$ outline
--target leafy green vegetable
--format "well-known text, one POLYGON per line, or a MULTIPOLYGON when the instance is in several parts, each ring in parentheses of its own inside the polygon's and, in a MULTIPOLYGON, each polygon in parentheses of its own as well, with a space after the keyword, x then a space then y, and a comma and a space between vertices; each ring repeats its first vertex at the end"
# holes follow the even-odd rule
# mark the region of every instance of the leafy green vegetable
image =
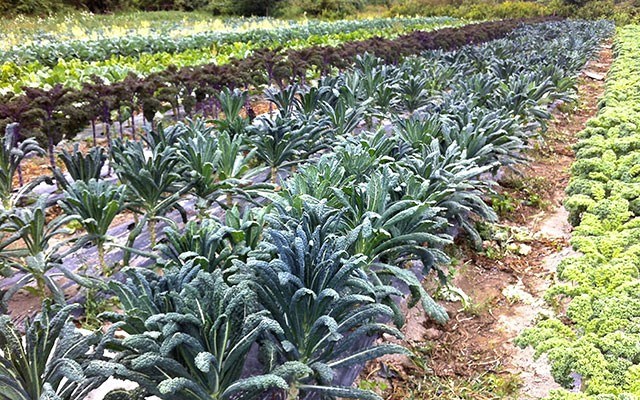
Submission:
POLYGON ((37 143, 34 139, 26 139, 18 144, 18 123, 7 126, 2 145, 0 148, 0 198, 2 202, 2 210, 9 210, 17 205, 18 201, 24 196, 36 185, 42 182, 43 179, 36 179, 30 184, 24 187, 15 194, 13 193, 14 185, 13 181, 16 172, 19 172, 20 164, 27 156, 34 154, 43 155, 45 152, 37 143))
POLYGON ((3 398, 10 400, 39 400, 43 399, 66 400, 82 400, 94 389, 99 387, 107 378, 91 374, 90 362, 106 359, 105 350, 106 341, 111 339, 117 325, 104 335, 98 333, 82 334, 74 326, 70 314, 76 307, 72 306, 58 307, 45 304, 37 317, 26 322, 24 341, 20 332, 11 322, 9 317, 5 315, 0 316, 0 377, 0 386, 3 398))
POLYGON ((602 108, 597 116, 590 120, 577 145, 577 159, 571 169, 572 177, 567 191, 569 195, 565 205, 570 212, 570 220, 575 226, 571 245, 581 254, 566 258, 558 268, 558 281, 544 295, 551 304, 561 299, 567 303, 565 314, 543 320, 534 327, 526 330, 518 340, 521 346, 533 345, 537 355, 546 353, 551 361, 553 377, 566 388, 573 388, 575 373, 581 377, 583 393, 576 394, 563 390, 553 392, 551 399, 634 398, 640 396, 640 391, 637 383, 640 358, 638 320, 640 313, 638 247, 640 228, 638 222, 637 193, 634 163, 640 149, 634 145, 640 135, 636 127, 640 120, 636 105, 639 100, 638 82, 628 79, 640 70, 637 45, 640 40, 640 29, 636 25, 619 29, 616 44, 617 55, 609 75, 602 108))

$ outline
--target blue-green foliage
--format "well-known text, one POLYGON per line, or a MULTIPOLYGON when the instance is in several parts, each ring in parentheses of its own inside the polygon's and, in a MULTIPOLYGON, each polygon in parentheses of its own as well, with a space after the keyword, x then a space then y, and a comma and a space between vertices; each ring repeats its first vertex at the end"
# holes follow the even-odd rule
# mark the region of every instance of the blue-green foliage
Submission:
MULTIPOLYGON (((100 180, 101 171, 107 158, 103 147, 93 147, 86 155, 79 151, 79 145, 75 144, 72 151, 63 150, 59 155, 59 159, 63 162, 70 177, 75 181, 81 181, 88 183, 91 179, 100 180)), ((65 176, 57 167, 53 171, 57 182, 65 189, 69 184, 65 176)))
POLYGON ((574 75, 611 28, 607 23, 562 22, 523 28, 506 39, 449 53, 432 52, 393 66, 371 56, 359 57, 353 70, 335 77, 321 79, 317 89, 294 85, 266 94, 274 106, 273 114, 252 123, 239 115, 245 95, 228 92, 220 97, 232 119, 214 125, 223 132, 185 133, 183 137, 157 138, 167 149, 172 147, 195 174, 195 193, 200 196, 223 181, 207 171, 229 152, 218 152, 219 141, 223 139, 245 151, 253 151, 262 164, 255 165, 255 171, 263 171, 284 190, 264 195, 273 204, 263 220, 248 218, 241 223, 237 210, 225 224, 205 218, 182 229, 168 228, 167 241, 159 247, 165 258, 163 277, 149 271, 129 270, 127 283, 111 285, 123 304, 125 314, 116 318, 132 336, 118 344, 123 351, 106 369, 138 382, 150 392, 164 398, 216 398, 278 391, 291 397, 344 397, 375 398, 372 393, 334 385, 341 370, 388 353, 405 352, 399 346, 371 345, 382 333, 400 336, 387 322, 403 323, 397 300, 407 296, 410 306, 420 301, 429 317, 445 322, 448 314, 428 296, 421 283, 422 276, 435 269, 443 280, 447 274, 439 267, 449 261, 442 248, 453 240, 446 232, 452 224, 463 228, 476 242, 480 239, 468 216, 494 221, 497 215, 485 202, 484 194, 491 189, 490 174, 502 166, 525 162, 523 150, 549 116, 546 108, 556 100, 570 100, 576 92, 574 75), (233 356, 215 352, 210 343, 225 332, 244 332, 228 340, 247 339, 233 356), (262 373, 241 371, 252 346, 259 349, 262 373), (373 128, 391 113, 410 113, 407 119, 396 117, 389 128, 366 132, 360 127, 373 128), (235 318, 217 323, 229 307, 235 318), (544 44, 530 39, 544 35, 544 44), (398 288, 408 288, 409 297, 398 288), (236 299, 226 304, 221 298, 236 299))
POLYGON ((19 124, 11 124, 6 127, 0 148, 0 212, 10 209, 23 197, 38 184, 43 180, 38 178, 31 184, 27 185, 14 194, 14 177, 19 170, 21 162, 28 156, 34 154, 44 155, 44 151, 33 138, 26 139, 18 143, 19 135, 19 124))
POLYGON ((259 212, 255 213, 248 210, 242 215, 237 207, 226 212, 224 224, 212 219, 205 219, 200 222, 190 221, 182 230, 172 227, 165 228, 166 242, 158 245, 158 250, 167 262, 180 265, 192 258, 201 257, 207 261, 207 265, 204 269, 210 272, 216 269, 228 270, 232 268, 234 260, 246 261, 250 251, 255 249, 261 241, 264 221, 264 216, 259 212))
MULTIPOLYGON (((380 284, 371 279, 366 268, 367 257, 363 255, 351 256, 349 250, 352 239, 335 232, 336 224, 340 224, 340 214, 320 208, 310 212, 304 211, 301 219, 293 218, 283 220, 281 229, 272 229, 267 232, 268 238, 262 251, 271 254, 271 257, 251 258, 241 269, 240 281, 250 281, 261 305, 266 309, 281 329, 264 347, 263 358, 269 371, 284 363, 289 362, 305 365, 307 373, 290 377, 303 396, 305 392, 325 392, 330 390, 338 369, 360 364, 388 353, 407 353, 402 347, 391 345, 370 346, 371 341, 383 332, 400 337, 400 332, 381 322, 392 317, 393 310, 379 301, 391 295, 402 295, 395 288, 380 284)), ((360 397, 361 391, 341 387, 343 397, 360 397)))
POLYGON ((74 306, 61 307, 44 304, 41 312, 35 319, 27 321, 25 325, 25 335, 23 340, 20 332, 6 315, 0 316, 0 388, 4 400, 39 400, 43 399, 62 400, 83 400, 89 392, 101 385, 107 377, 95 375, 91 372, 90 363, 105 359, 105 347, 107 340, 111 339, 115 331, 116 325, 105 335, 94 333, 87 335, 78 332, 71 320, 70 313, 74 310, 74 306))
POLYGON ((166 277, 135 270, 129 271, 130 280, 124 284, 114 284, 127 314, 123 322, 123 329, 127 329, 133 334, 122 340, 112 341, 111 346, 115 346, 119 351, 115 359, 109 362, 96 362, 92 364, 93 368, 106 376, 113 375, 135 381, 150 393, 165 399, 195 399, 228 398, 239 393, 256 393, 272 388, 285 389, 287 385, 283 378, 270 374, 241 380, 244 363, 251 348, 258 338, 269 333, 277 335, 281 329, 261 308, 247 282, 240 282, 231 287, 225 282, 221 269, 210 273, 204 271, 198 263, 206 260, 196 259, 188 262, 179 269, 168 269, 166 277))
MULTIPOLYGON (((90 364, 91 375, 116 376, 137 382, 143 392, 167 399, 257 398, 270 395, 279 398, 378 398, 371 392, 339 386, 338 379, 345 369, 389 353, 407 353, 400 346, 374 343, 384 334, 401 337, 396 327, 404 323, 398 302, 420 303, 428 316, 441 323, 449 316, 426 292, 421 280, 433 271, 444 281, 448 259, 442 248, 452 242, 451 227, 461 227, 476 243, 480 239, 470 219, 496 220, 495 212, 485 203, 485 194, 492 189, 492 174, 500 167, 525 162, 523 151, 549 116, 547 109, 552 102, 574 96, 576 72, 612 28, 608 23, 558 22, 520 28, 505 39, 447 53, 434 51, 391 65, 370 55, 360 56, 351 70, 319 80, 318 87, 294 84, 266 93, 275 111, 255 119, 241 115, 249 97, 240 91, 225 91, 217 98, 229 119, 207 124, 200 118, 166 128, 160 125, 140 142, 115 141, 112 155, 115 172, 127 188, 128 207, 143 215, 130 234, 130 246, 147 222, 159 270, 126 268, 123 281, 112 280, 107 287, 118 297, 123 312, 104 314, 129 336, 109 341, 115 355, 111 360, 99 359, 90 364), (189 192, 197 197, 197 219, 181 227, 166 215, 173 209, 187 213, 181 202, 189 192), (159 246, 155 247, 155 225, 159 220, 169 224, 159 246), (213 202, 225 207, 224 223, 209 216, 213 202), (270 177, 272 185, 253 183, 270 177)), ((627 224, 626 203, 615 201, 608 207, 592 207, 592 214, 616 230, 627 224)), ((575 318, 586 319, 585 313, 577 307, 571 311, 575 318)), ((633 160, 626 161, 628 175, 634 175, 633 160)), ((595 172, 612 175, 608 167, 595 172)), ((602 157, 611 165, 612 156, 602 157)))

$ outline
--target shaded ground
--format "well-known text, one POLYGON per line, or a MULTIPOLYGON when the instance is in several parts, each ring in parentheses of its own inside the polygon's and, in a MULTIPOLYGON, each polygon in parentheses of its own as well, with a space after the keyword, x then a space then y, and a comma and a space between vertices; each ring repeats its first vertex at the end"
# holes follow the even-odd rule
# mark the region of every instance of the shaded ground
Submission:
POLYGON ((587 120, 596 114, 598 100, 604 92, 604 76, 611 65, 611 46, 604 46, 597 61, 588 63, 579 81, 580 100, 574 107, 557 110, 545 138, 530 151, 532 162, 518 174, 510 173, 501 180, 499 194, 492 199, 494 208, 501 214, 501 224, 485 229, 482 253, 471 250, 462 240, 455 248, 454 255, 458 260, 452 268, 453 285, 464 293, 448 292, 441 296, 452 320, 443 327, 425 319, 420 309, 410 310, 403 343, 415 351, 415 358, 387 357, 368 365, 359 382, 360 387, 375 390, 387 399, 540 399, 559 386, 554 382, 545 359, 533 360, 533 350, 516 348, 513 341, 522 330, 534 323, 538 314, 546 312, 542 296, 552 282, 558 263, 572 252, 569 243, 571 228, 567 221, 567 213, 562 204, 569 179, 569 168, 574 159, 571 147, 575 140, 575 134, 583 129, 587 120))

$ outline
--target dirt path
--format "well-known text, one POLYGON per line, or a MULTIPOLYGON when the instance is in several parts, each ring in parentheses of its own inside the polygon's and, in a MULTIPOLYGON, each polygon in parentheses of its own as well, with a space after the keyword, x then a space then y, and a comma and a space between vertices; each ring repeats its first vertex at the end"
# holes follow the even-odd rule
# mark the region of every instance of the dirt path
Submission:
POLYGON ((597 103, 604 91, 604 78, 611 62, 611 48, 607 45, 601 51, 597 60, 588 63, 579 81, 579 102, 573 110, 557 110, 543 141, 537 144, 530 154, 533 159, 529 166, 521 170, 521 175, 510 174, 501 181, 500 194, 494 198, 494 206, 501 214, 501 223, 485 230, 484 252, 479 253, 467 248, 462 240, 453 255, 459 260, 452 269, 453 285, 464 292, 463 298, 452 293, 443 293, 441 300, 459 300, 444 303, 452 319, 446 326, 439 326, 425 320, 420 309, 410 310, 407 326, 403 329, 406 337, 404 342, 417 356, 412 360, 389 357, 370 365, 361 377, 360 386, 375 390, 388 399, 541 399, 557 388, 545 359, 533 360, 533 350, 515 347, 514 340, 522 330, 533 324, 540 313, 546 312, 543 295, 552 282, 558 263, 572 252, 569 242, 571 230, 563 204, 564 192, 569 180, 569 170, 574 158, 572 148, 576 135, 597 112, 597 103))
POLYGON ((576 134, 585 128, 587 121, 597 114, 598 102, 604 92, 604 79, 612 61, 612 49, 608 44, 600 53, 599 59, 587 65, 580 81, 580 98, 579 109, 570 115, 558 115, 550 128, 552 136, 549 142, 551 152, 543 151, 538 159, 526 173, 530 176, 544 176, 552 185, 551 197, 552 207, 539 218, 532 218, 526 226, 534 234, 534 238, 551 241, 551 243, 562 244, 557 250, 545 255, 526 273, 520 277, 532 301, 521 303, 514 307, 512 315, 504 315, 499 319, 499 323, 509 335, 507 369, 514 373, 519 373, 522 380, 522 387, 517 398, 524 399, 539 399, 547 396, 550 390, 560 388, 551 376, 549 366, 544 358, 533 361, 533 352, 531 348, 521 349, 513 345, 512 335, 516 336, 525 328, 532 325, 539 314, 547 312, 542 297, 551 284, 557 268, 562 259, 575 253, 569 244, 572 228, 568 221, 568 213, 562 204, 565 198, 565 189, 569 180, 569 169, 574 160, 574 154, 570 148, 576 141, 576 134))

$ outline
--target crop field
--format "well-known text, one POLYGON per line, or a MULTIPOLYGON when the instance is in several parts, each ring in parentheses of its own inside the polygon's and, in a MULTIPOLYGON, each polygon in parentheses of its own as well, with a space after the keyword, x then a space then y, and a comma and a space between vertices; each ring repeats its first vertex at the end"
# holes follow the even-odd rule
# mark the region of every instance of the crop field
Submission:
POLYGON ((139 77, 166 70, 169 66, 188 67, 209 64, 224 64, 233 59, 243 59, 257 49, 279 50, 283 48, 297 49, 320 45, 325 46, 335 46, 350 41, 376 37, 393 38, 410 31, 457 25, 461 23, 449 17, 433 18, 391 18, 334 22, 308 21, 301 23, 289 22, 275 28, 275 22, 268 19, 242 20, 220 22, 206 21, 178 30, 172 25, 145 24, 141 27, 110 29, 99 36, 92 31, 86 34, 82 29, 74 26, 52 37, 43 37, 40 31, 27 33, 23 36, 12 34, 15 38, 9 37, 5 41, 19 43, 3 50, 0 54, 0 94, 13 93, 22 93, 25 87, 43 88, 50 89, 56 85, 79 88, 82 84, 100 79, 113 83, 124 80, 130 72, 139 77))
POLYGON ((616 27, 611 21, 568 20, 552 17, 473 22, 446 17, 401 17, 330 21, 259 18, 214 18, 202 13, 143 13, 106 16, 86 14, 41 19, 21 17, 0 24, 0 400, 224 399, 640 399, 640 256, 638 248, 640 192, 636 186, 640 108, 640 27, 616 27))

